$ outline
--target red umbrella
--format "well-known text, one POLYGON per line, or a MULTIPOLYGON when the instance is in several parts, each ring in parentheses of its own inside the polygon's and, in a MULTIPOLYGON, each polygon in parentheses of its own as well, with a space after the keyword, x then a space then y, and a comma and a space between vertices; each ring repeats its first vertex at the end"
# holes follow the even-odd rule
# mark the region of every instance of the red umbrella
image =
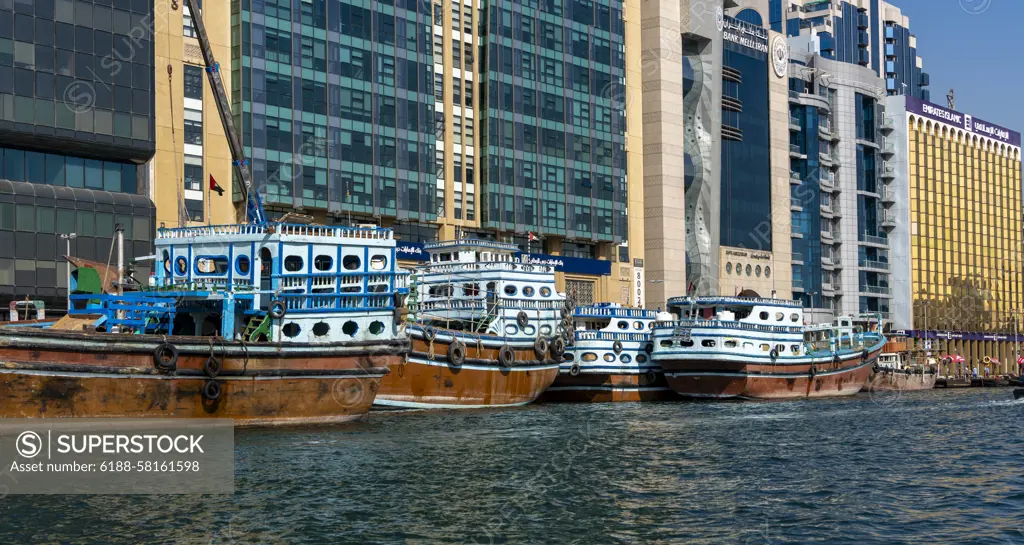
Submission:
POLYGON ((963 363, 966 361, 964 357, 956 354, 946 355, 941 357, 939 361, 944 361, 948 360, 949 363, 963 363))
POLYGON ((1024 356, 1020 356, 1017 360, 1018 365, 1024 364, 1024 356))

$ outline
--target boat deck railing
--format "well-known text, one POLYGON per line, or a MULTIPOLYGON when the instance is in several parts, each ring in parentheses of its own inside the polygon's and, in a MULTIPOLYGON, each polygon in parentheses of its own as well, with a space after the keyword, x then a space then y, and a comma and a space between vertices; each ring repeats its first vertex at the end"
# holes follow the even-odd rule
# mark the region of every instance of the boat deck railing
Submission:
POLYGON ((451 263, 434 264, 417 267, 416 270, 417 274, 431 274, 464 273, 484 271, 540 272, 550 273, 554 273, 554 268, 546 265, 539 265, 511 262, 492 261, 494 262, 487 262, 451 263))
POLYGON ((277 234, 287 236, 329 237, 372 240, 393 240, 393 233, 391 229, 379 228, 367 228, 340 226, 326 226, 270 223, 265 225, 237 224, 158 229, 156 239, 175 239, 220 236, 243 235, 262 235, 277 234))
POLYGON ((803 329, 801 326, 782 326, 757 324, 735 321, 705 320, 694 320, 661 321, 655 322, 655 328, 679 328, 677 327, 689 328, 735 329, 772 333, 802 333, 803 329))
POLYGON ((574 339, 577 341, 583 341, 600 340, 613 341, 617 340, 622 341, 634 341, 643 342, 649 340, 649 335, 645 333, 592 331, 574 331, 574 339))
POLYGON ((574 317, 582 317, 580 318, 593 317, 638 318, 652 318, 656 316, 657 312, 652 310, 644 309, 617 307, 578 306, 574 311, 574 317))

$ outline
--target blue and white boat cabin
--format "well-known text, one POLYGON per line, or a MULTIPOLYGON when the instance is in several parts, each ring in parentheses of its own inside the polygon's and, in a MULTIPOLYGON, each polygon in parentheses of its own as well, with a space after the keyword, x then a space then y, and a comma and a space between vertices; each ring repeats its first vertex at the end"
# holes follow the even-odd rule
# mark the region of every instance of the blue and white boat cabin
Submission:
POLYGON ((660 367, 649 363, 649 357, 653 348, 650 344, 650 334, 657 320, 671 320, 671 314, 652 310, 624 307, 615 303, 599 303, 592 305, 577 307, 572 314, 573 326, 570 348, 566 355, 566 362, 562 364, 562 372, 633 373, 644 373, 652 369, 660 371, 660 367))
MULTIPOLYGON (((388 340, 398 336, 396 315, 407 293, 407 273, 396 266, 395 241, 390 229, 270 223, 159 229, 155 242, 157 262, 149 290, 119 296, 126 301, 137 300, 137 316, 148 302, 155 303, 167 313, 163 318, 154 321, 152 311, 139 332, 193 335, 215 335, 230 339, 264 340, 306 343, 388 340)), ((133 309, 122 310, 128 320, 133 309)))
POLYGON ((556 290, 554 267, 522 263, 515 255, 519 248, 515 244, 477 239, 459 239, 425 244, 424 249, 429 255, 429 264, 415 269, 413 277, 414 300, 410 301, 410 318, 420 323, 444 328, 511 338, 531 339, 558 336, 565 296, 556 290))

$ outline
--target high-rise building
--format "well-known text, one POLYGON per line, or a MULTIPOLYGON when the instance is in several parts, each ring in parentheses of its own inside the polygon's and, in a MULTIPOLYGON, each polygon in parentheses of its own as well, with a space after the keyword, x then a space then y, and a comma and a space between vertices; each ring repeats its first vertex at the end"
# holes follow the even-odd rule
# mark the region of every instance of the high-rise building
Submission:
POLYGON ((794 289, 806 308, 805 314, 813 321, 829 321, 837 314, 877 313, 890 320, 892 294, 890 266, 891 248, 888 235, 895 226, 892 208, 895 204, 891 165, 896 149, 887 135, 892 129, 892 123, 885 123, 884 100, 886 96, 883 80, 867 67, 826 59, 812 51, 806 52, 794 48, 790 70, 793 260, 794 289))
MULTIPOLYGON (((183 1, 157 3, 157 16, 154 21, 156 72, 156 153, 153 163, 153 191, 158 225, 173 227, 195 224, 222 224, 234 222, 237 218, 233 195, 233 176, 230 150, 218 113, 191 15, 183 1), (223 190, 223 195, 211 189, 210 178, 223 190)), ((226 92, 232 92, 228 68, 231 62, 231 0, 201 0, 201 14, 215 58, 224 65, 223 80, 226 92)))
POLYGON ((559 286, 580 303, 610 301, 640 306, 644 301, 643 244, 643 226, 640 101, 634 94, 640 87, 639 16, 627 17, 630 11, 638 13, 638 3, 607 0, 592 2, 552 1, 534 5, 499 1, 486 6, 454 0, 439 0, 431 5, 432 80, 430 87, 435 144, 430 164, 435 217, 429 220, 394 224, 400 240, 399 251, 412 263, 425 257, 419 243, 458 236, 508 240, 520 245, 526 259, 555 264, 559 286))
POLYGON ((1024 248, 1022 244, 1021 147, 1020 133, 955 110, 910 97, 889 97, 886 102, 888 115, 885 122, 895 126, 890 141, 896 148, 897 161, 888 167, 897 204, 893 211, 891 270, 895 292, 893 325, 936 353, 964 355, 969 368, 985 368, 984 358, 995 358, 999 363, 990 365, 990 372, 1008 372, 1017 368, 1015 349, 1024 339, 1019 336, 1024 305, 1024 248))
MULTIPOLYGON (((929 100, 929 76, 923 69, 923 62, 917 54, 916 37, 910 33, 910 19, 903 15, 898 7, 880 0, 770 0, 770 21, 772 29, 790 36, 815 41, 822 58, 868 67, 883 80, 888 95, 908 95, 925 100, 929 100)), ((790 40, 794 45, 800 41, 790 40)))
MULTIPOLYGON (((149 23, 153 18, 153 3, 149 0, 0 0, 0 294, 8 298, 41 300, 49 309, 64 309, 67 284, 63 254, 103 262, 111 255, 116 224, 124 226, 127 257, 148 255, 151 251, 154 208, 149 196, 149 169, 143 166, 154 154, 154 45, 149 23)), ((145 278, 147 271, 140 267, 139 278, 145 278)))

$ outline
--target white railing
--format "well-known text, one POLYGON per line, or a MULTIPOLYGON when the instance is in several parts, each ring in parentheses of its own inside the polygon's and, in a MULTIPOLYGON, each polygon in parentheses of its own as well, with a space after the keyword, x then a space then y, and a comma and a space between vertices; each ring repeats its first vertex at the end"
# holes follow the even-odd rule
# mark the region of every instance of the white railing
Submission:
POLYGON ((158 229, 156 239, 175 239, 220 236, 280 234, 287 236, 333 237, 378 240, 390 240, 394 237, 392 230, 384 228, 365 228, 338 226, 325 226, 282 224, 253 225, 249 224, 234 224, 230 225, 206 226, 158 229))
POLYGON ((512 262, 472 262, 470 263, 457 263, 435 264, 428 265, 416 268, 417 274, 434 274, 457 273, 484 271, 503 271, 526 272, 544 272, 553 273, 555 268, 545 265, 536 265, 512 262))

